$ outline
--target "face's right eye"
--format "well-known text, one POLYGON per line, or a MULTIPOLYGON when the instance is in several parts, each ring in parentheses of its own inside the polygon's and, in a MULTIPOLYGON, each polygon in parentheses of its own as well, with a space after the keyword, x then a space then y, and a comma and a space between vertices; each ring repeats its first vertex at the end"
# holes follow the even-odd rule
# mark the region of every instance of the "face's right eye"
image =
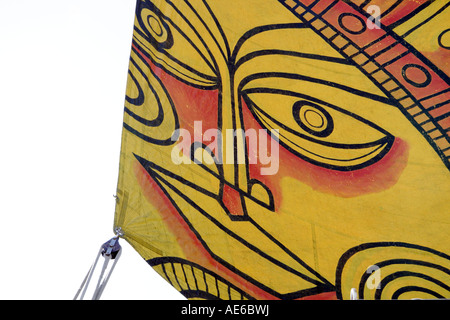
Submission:
POLYGON ((269 131, 275 129, 279 130, 279 142, 292 153, 317 165, 336 170, 353 170, 367 166, 381 159, 389 150, 392 145, 394 137, 384 130, 357 115, 338 107, 324 102, 314 98, 287 91, 260 88, 247 90, 244 94, 244 99, 248 107, 262 127, 269 131))

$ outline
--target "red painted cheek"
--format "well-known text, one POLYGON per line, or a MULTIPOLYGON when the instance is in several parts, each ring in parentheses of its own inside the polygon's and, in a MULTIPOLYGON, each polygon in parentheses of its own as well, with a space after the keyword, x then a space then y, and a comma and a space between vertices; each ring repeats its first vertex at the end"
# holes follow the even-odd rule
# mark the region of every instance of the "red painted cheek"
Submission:
MULTIPOLYGON (((219 93, 217 89, 209 90, 205 90, 192 87, 178 80, 157 66, 148 58, 144 58, 150 66, 152 70, 162 82, 166 89, 175 106, 181 128, 189 131, 194 140, 194 126, 196 121, 201 121, 203 132, 209 129, 217 129, 218 125, 218 101, 219 93)), ((200 137, 195 137, 195 140, 199 141, 200 137)))
MULTIPOLYGON (((332 170, 312 164, 296 156, 281 146, 279 148, 279 170, 277 174, 272 176, 265 176, 260 174, 261 168, 260 164, 250 165, 250 173, 252 178, 256 178, 262 182, 272 190, 274 197, 276 207, 281 206, 282 198, 281 179, 288 177, 303 182, 319 192, 327 193, 342 197, 353 197, 382 191, 388 189, 396 184, 402 172, 406 166, 408 157, 408 146, 406 142, 398 138, 396 138, 390 151, 379 161, 365 168, 347 172, 332 170)), ((243 102, 243 111, 246 128, 262 129, 251 113, 243 102)))

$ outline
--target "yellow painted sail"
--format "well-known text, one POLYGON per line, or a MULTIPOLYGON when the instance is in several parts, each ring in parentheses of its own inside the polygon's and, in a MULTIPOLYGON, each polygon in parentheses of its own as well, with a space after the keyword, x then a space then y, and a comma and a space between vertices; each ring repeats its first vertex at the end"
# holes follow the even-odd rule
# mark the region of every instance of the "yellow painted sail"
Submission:
POLYGON ((352 290, 361 299, 450 298, 450 161, 450 88, 450 10, 448 1, 407 0, 403 1, 259 0, 138 0, 135 20, 125 105, 118 188, 114 227, 122 229, 122 235, 156 271, 188 299, 350 299, 352 290))

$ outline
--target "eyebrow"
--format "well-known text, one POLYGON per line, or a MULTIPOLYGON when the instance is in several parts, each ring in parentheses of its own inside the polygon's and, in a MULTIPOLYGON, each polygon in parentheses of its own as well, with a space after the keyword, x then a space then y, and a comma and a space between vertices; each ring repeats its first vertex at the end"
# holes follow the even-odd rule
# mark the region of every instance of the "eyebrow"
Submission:
POLYGON ((255 73, 247 76, 240 81, 238 88, 239 91, 247 91, 250 89, 244 89, 244 86, 254 80, 268 78, 279 78, 297 80, 301 80, 320 84, 325 85, 345 91, 350 93, 377 101, 389 105, 396 107, 395 102, 390 98, 365 91, 348 86, 344 84, 322 79, 312 77, 294 73, 276 72, 262 72, 260 73, 255 73))
MULTIPOLYGON (((341 55, 340 57, 313 53, 308 53, 290 50, 278 49, 263 49, 247 53, 241 57, 237 58, 241 49, 246 42, 256 35, 271 31, 280 30, 300 29, 311 30, 310 25, 303 23, 288 23, 284 24, 275 24, 259 26, 249 30, 239 39, 233 50, 233 53, 229 61, 229 65, 235 74, 243 64, 250 61, 254 58, 268 56, 290 57, 308 59, 312 61, 320 61, 339 64, 355 68, 355 75, 358 70, 351 60, 341 55)), ((293 72, 264 72, 256 73, 241 80, 239 86, 240 91, 245 84, 255 79, 274 77, 280 77, 286 79, 294 79, 307 81, 326 85, 346 91, 350 93, 375 100, 391 106, 395 106, 395 101, 384 95, 373 93, 369 91, 359 89, 333 81, 308 76, 301 74, 300 70, 296 72, 293 64, 293 72)), ((374 84, 377 90, 379 88, 374 84)), ((314 67, 320 68, 319 65, 314 67)), ((361 75, 367 79, 362 73, 361 75)))
POLYGON ((296 57, 307 58, 312 59, 332 62, 349 65, 351 64, 347 59, 343 58, 333 57, 315 54, 305 53, 286 50, 274 49, 268 50, 261 50, 252 52, 240 58, 234 65, 235 69, 239 68, 242 64, 254 58, 259 56, 270 55, 280 55, 296 57))

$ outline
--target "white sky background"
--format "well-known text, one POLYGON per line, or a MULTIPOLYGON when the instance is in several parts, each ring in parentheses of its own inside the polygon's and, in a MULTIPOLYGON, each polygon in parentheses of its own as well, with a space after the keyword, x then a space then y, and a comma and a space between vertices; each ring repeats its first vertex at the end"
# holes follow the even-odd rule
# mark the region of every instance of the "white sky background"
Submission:
MULTIPOLYGON (((0 0, 0 218, 0 299, 5 300, 69 300, 73 298, 102 244, 114 236, 112 229, 119 162, 120 144, 128 64, 130 52, 135 5, 135 0, 81 0, 73 1, 51 0, 0 0)), ((181 295, 161 278, 125 241, 121 240, 123 253, 102 296, 102 300, 111 299, 182 299, 181 295)))

